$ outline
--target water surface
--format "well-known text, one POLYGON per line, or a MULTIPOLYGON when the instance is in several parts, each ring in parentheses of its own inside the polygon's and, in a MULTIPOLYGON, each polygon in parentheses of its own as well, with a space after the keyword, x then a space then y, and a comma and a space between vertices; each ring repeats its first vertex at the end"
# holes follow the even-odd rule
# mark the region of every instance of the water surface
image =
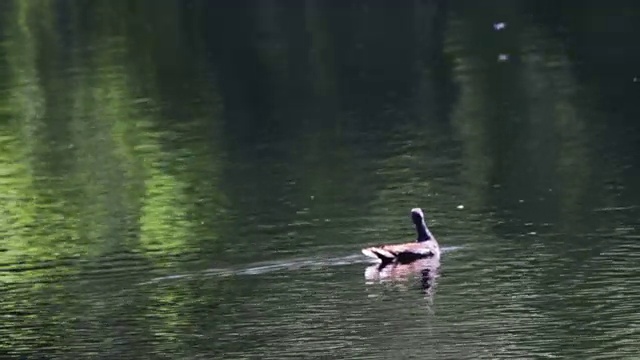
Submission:
POLYGON ((470 0, 423 1, 410 4, 307 1, 294 5, 278 1, 239 4, 201 1, 49 1, 42 5, 18 0, 2 2, 0 82, 0 357, 29 359, 124 358, 139 359, 422 358, 442 359, 633 358, 639 355, 640 203, 638 79, 640 7, 634 2, 587 1, 577 9, 571 1, 489 1, 481 6, 470 0), (430 226, 445 250, 439 271, 424 271, 429 265, 375 270, 359 250, 377 243, 409 241, 414 237, 408 211, 418 205, 426 211, 430 226))

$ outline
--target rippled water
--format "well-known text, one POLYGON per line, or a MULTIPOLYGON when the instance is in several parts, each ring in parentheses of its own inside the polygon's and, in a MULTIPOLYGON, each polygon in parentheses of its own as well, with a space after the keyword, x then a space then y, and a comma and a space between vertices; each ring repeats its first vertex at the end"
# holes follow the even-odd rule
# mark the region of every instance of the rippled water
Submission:
POLYGON ((342 7, 311 0, 292 7, 276 1, 248 7, 225 7, 205 1, 94 1, 85 4, 53 0, 40 7, 21 0, 2 3, 0 94, 0 359, 149 358, 153 359, 338 358, 526 359, 549 358, 630 359, 638 357, 640 278, 640 184, 637 62, 638 11, 634 1, 605 11, 599 2, 587 2, 578 12, 565 1, 425 1, 397 7, 346 2, 342 7), (381 270, 359 252, 367 245, 408 241, 414 236, 408 210, 420 205, 444 251, 439 267, 428 260, 381 270), (617 39, 599 37, 605 29, 617 39))

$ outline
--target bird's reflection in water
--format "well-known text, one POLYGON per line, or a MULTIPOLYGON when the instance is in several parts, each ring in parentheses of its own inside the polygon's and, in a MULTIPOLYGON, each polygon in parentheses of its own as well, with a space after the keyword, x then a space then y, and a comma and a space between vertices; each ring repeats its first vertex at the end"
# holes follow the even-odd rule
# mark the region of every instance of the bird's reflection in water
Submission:
POLYGON ((365 269, 365 279, 368 284, 390 282, 394 283, 407 284, 411 281, 419 280, 419 287, 424 294, 429 306, 432 305, 436 287, 436 280, 439 274, 440 262, 435 259, 428 258, 418 260, 408 264, 389 264, 385 265, 377 264, 369 266, 365 269))

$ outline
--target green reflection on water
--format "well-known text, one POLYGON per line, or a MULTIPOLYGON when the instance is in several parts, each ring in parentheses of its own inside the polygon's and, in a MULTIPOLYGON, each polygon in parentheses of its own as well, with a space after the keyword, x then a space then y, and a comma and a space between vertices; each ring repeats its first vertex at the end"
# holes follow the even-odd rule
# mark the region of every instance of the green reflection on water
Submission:
MULTIPOLYGON (((10 34, 2 45, 7 61, 2 70, 8 79, 0 129, 2 206, 2 249, 0 261, 5 266, 0 282, 12 289, 12 302, 3 302, 4 325, 1 348, 5 351, 18 352, 54 347, 49 353, 55 353, 68 344, 82 344, 88 340, 77 329, 103 334, 101 347, 107 350, 119 346, 115 341, 122 328, 114 318, 129 311, 146 313, 146 295, 117 299, 103 297, 104 291, 119 294, 124 290, 117 280, 103 279, 98 275, 112 266, 106 258, 137 271, 145 269, 145 260, 138 253, 159 266, 176 266, 169 255, 198 248, 201 242, 215 245, 217 224, 211 223, 212 207, 217 209, 224 199, 217 188, 218 165, 215 130, 221 107, 214 88, 197 87, 187 91, 193 95, 203 92, 210 94, 194 101, 178 120, 170 117, 170 104, 159 106, 165 95, 156 91, 154 70, 144 66, 145 72, 137 71, 139 63, 130 63, 132 48, 127 35, 120 26, 110 27, 107 19, 85 32, 81 40, 96 43, 91 49, 80 45, 64 54, 52 15, 53 2, 45 2, 46 6, 33 6, 33 2, 16 1, 14 9, 20 16, 6 16, 11 20, 5 29, 10 34), (166 121, 176 125, 159 131, 158 124, 166 121), (194 169, 201 169, 201 177, 193 178, 194 169)), ((181 325, 172 315, 153 326, 158 333, 177 332, 181 325)), ((177 296, 172 292, 162 292, 159 302, 171 302, 177 296)), ((77 354, 91 355, 94 350, 78 348, 77 354)), ((170 52, 174 49, 152 49, 147 51, 170 52)), ((162 310, 150 307, 150 315, 162 310)), ((202 84, 185 77, 184 82, 202 84)), ((136 281, 134 274, 125 281, 136 281)))

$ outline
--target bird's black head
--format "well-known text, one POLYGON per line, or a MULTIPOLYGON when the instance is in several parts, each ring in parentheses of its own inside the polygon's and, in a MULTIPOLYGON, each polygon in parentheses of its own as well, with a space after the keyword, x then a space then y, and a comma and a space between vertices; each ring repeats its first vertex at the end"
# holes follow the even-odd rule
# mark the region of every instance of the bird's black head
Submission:
POLYGON ((419 208, 415 208, 411 210, 411 214, 412 220, 415 225, 419 225, 425 222, 424 215, 423 211, 419 208))

